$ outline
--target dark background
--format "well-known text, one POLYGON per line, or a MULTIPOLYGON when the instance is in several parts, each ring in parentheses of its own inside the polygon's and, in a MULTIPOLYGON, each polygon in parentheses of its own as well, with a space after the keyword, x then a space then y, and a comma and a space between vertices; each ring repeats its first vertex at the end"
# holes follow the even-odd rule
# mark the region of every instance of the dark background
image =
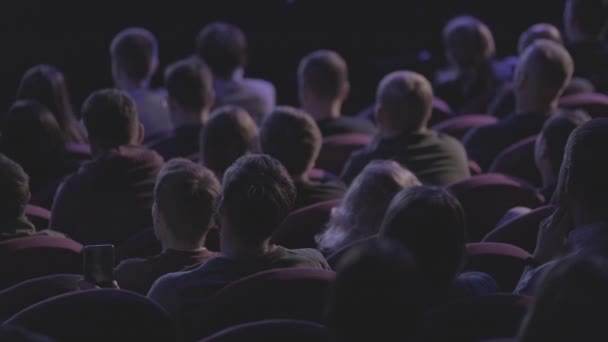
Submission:
MULTIPOLYGON (((247 75, 271 80, 277 86, 278 100, 281 104, 297 105, 295 85, 295 72, 299 59, 306 53, 319 48, 331 48, 343 54, 349 64, 352 90, 344 112, 353 113, 372 102, 376 85, 382 76, 392 70, 407 68, 431 75, 433 70, 444 63, 440 35, 443 24, 451 17, 461 14, 472 14, 487 22, 495 34, 499 57, 514 53, 518 34, 533 23, 544 21, 560 25, 563 0, 425 0, 379 1, 285 0, 127 1, 84 1, 77 2, 38 0, 4 4, 0 10, 0 36, 2 47, 0 110, 5 111, 14 99, 18 81, 25 70, 32 65, 42 63, 54 64, 64 70, 77 112, 85 96, 94 89, 111 86, 109 43, 118 30, 131 26, 140 26, 150 29, 159 39, 161 69, 169 63, 192 53, 196 33, 207 23, 214 20, 225 20, 238 24, 247 33, 250 47, 250 60, 247 75)), ((155 76, 154 85, 162 85, 161 72, 155 76)))

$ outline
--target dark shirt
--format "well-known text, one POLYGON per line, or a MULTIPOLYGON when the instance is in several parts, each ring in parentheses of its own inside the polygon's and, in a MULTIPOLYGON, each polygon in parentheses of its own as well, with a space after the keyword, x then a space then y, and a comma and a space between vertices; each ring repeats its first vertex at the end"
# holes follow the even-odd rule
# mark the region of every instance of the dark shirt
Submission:
POLYGON ((296 199, 293 210, 296 210, 316 203, 343 197, 347 189, 343 183, 339 181, 328 181, 324 182, 308 181, 296 181, 295 184, 297 191, 296 199))
POLYGON ((567 48, 573 59, 575 67, 574 72, 574 76, 586 78, 595 86, 596 91, 604 93, 608 91, 608 60, 608 46, 606 43, 599 41, 585 41, 583 42, 579 42, 568 45, 567 48))
POLYGON ((376 133, 376 129, 374 125, 371 121, 362 119, 341 116, 337 118, 327 119, 317 121, 317 124, 323 136, 324 137, 341 134, 357 133, 374 135, 376 133))
POLYGON ((65 237, 65 235, 60 233, 48 230, 43 230, 37 231, 32 223, 25 217, 22 217, 15 220, 7 221, 0 223, 0 241, 3 241, 18 238, 40 235, 44 235, 61 237, 65 237))
POLYGON ((404 134, 389 138, 377 137, 371 144, 360 150, 353 153, 347 162, 340 178, 349 185, 355 177, 359 174, 368 163, 374 160, 394 160, 410 170, 425 184, 438 185, 445 185, 466 178, 470 176, 466 152, 460 142, 449 136, 431 131, 424 133, 404 134))
POLYGON ((193 251, 183 251, 171 249, 167 249, 160 254, 146 259, 141 259, 137 258, 125 260, 118 265, 114 271, 115 278, 121 289, 127 289, 141 294, 146 295, 154 282, 162 276, 169 273, 182 271, 193 266, 198 265, 218 254, 204 249, 193 251))
POLYGON ((523 113, 521 114, 513 114, 501 120, 497 123, 480 127, 473 130, 468 133, 463 140, 467 152, 470 159, 474 160, 483 170, 487 170, 497 155, 505 149, 515 143, 525 138, 539 134, 545 121, 551 115, 548 113, 523 113))
POLYGON ((170 136, 151 146, 152 149, 156 151, 166 160, 178 157, 184 157, 186 158, 198 153, 199 149, 199 135, 203 125, 201 124, 190 124, 177 127, 170 136))
POLYGON ((152 226, 151 213, 153 194, 156 177, 163 163, 163 159, 158 154, 143 147, 125 145, 109 152, 92 161, 85 162, 76 173, 67 177, 57 192, 53 207, 50 228, 64 233, 82 244, 118 244, 146 228, 152 226))

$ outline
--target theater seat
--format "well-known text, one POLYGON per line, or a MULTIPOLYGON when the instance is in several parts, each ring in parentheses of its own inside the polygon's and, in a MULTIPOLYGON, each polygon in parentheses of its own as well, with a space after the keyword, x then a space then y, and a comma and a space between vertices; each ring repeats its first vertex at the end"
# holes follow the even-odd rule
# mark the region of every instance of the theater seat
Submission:
POLYGON ((479 271, 490 275, 495 279, 501 291, 508 292, 512 292, 515 288, 520 279, 526 264, 527 260, 530 256, 530 253, 516 246, 503 243, 480 242, 482 243, 468 243, 466 246, 466 259, 464 271, 479 271))
POLYGON ((535 187, 540 187, 542 184, 541 174, 536 166, 534 154, 537 136, 532 136, 521 140, 510 146, 497 155, 490 167, 488 171, 491 173, 501 173, 520 178, 528 182, 535 187))
POLYGON ((292 342, 300 342, 323 341, 327 340, 327 332, 325 327, 318 323, 305 321, 291 320, 266 320, 242 324, 231 327, 202 340, 201 342, 225 342, 248 341, 281 342, 289 341, 292 342))
POLYGON ((351 250, 358 247, 377 239, 379 237, 376 235, 363 239, 355 241, 345 246, 340 249, 329 255, 326 259, 331 268, 335 270, 338 265, 343 257, 351 250))
POLYGON ((562 97, 559 99, 559 107, 570 109, 581 109, 588 113, 592 118, 603 117, 608 117, 608 95, 597 93, 581 93, 562 97))
POLYGON ((37 230, 42 230, 47 229, 51 218, 51 212, 47 209, 34 205, 28 204, 25 209, 25 214, 29 221, 33 223, 37 230))
POLYGON ((340 175, 345 164, 353 152, 362 148, 371 143, 374 137, 372 135, 364 134, 342 134, 338 135, 330 136, 323 139, 321 150, 316 162, 316 168, 328 171, 336 175, 340 175))
POLYGON ((434 130, 449 135, 459 140, 461 140, 471 129, 495 123, 499 120, 497 118, 489 115, 477 114, 467 114, 465 115, 459 115, 441 122, 431 128, 434 130))

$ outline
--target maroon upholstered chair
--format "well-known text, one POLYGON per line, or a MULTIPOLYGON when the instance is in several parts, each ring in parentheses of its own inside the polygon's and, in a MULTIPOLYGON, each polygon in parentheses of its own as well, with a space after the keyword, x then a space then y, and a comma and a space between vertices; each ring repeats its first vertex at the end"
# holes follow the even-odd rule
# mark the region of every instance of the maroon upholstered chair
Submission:
POLYGON ((496 123, 498 120, 497 118, 489 115, 477 114, 469 114, 465 115, 459 115, 441 122, 431 128, 438 132, 447 134, 459 140, 460 140, 472 129, 478 127, 496 123))
POLYGON ((42 230, 47 229, 51 218, 51 212, 47 209, 34 205, 28 204, 25 209, 25 214, 28 219, 33 223, 37 230, 42 230))
POLYGON ((468 160, 468 167, 470 172, 472 176, 482 174, 483 171, 482 170, 478 163, 472 160, 468 160))
POLYGON ((466 245, 466 261, 464 271, 477 271, 486 273, 492 276, 496 281, 500 289, 505 292, 512 292, 515 288, 523 272, 530 254, 526 251, 516 246, 502 243, 480 242, 482 243, 470 243, 466 245))
POLYGON ((363 239, 355 241, 345 246, 340 249, 329 255, 326 259, 329 265, 335 270, 338 265, 343 257, 352 249, 370 242, 378 238, 379 236, 375 235, 370 237, 363 239))
POLYGON ((581 109, 585 111, 593 118, 608 116, 608 95, 597 93, 581 93, 562 97, 559 101, 559 106, 563 108, 574 109, 581 109))
POLYGON ((177 339, 176 326, 167 313, 157 304, 144 296, 128 291, 112 289, 98 289, 93 290, 73 292, 54 297, 31 306, 12 317, 6 322, 51 337, 58 341, 173 341, 177 339))
POLYGON ((0 322, 5 321, 20 311, 32 305, 55 296, 79 290, 78 283, 82 279, 82 275, 70 274, 56 274, 27 280, 6 289, 0 292, 0 322))
POLYGON ((516 143, 507 148, 497 155, 487 172, 494 173, 501 173, 520 178, 528 182, 534 186, 539 188, 542 184, 541 174, 536 166, 534 155, 535 145, 538 136, 531 136, 516 143))
POLYGON ((327 339, 327 333, 326 328, 322 325, 314 322, 293 320, 282 320, 277 319, 273 320, 266 320, 242 324, 228 328, 209 337, 202 340, 201 342, 224 342, 247 341, 281 342, 288 341, 298 342, 323 341, 327 339))
POLYGON ((501 174, 482 174, 452 184, 448 186, 449 190, 458 198, 464 209, 467 220, 468 238, 470 242, 478 242, 492 229, 496 226, 502 216, 510 209, 514 207, 521 206, 531 208, 535 208, 543 204, 543 199, 533 188, 521 180, 501 174))
POLYGON ((522 321, 532 303, 532 297, 512 294, 494 294, 492 295, 470 297, 448 303, 430 311, 425 317, 423 328, 423 341, 479 341, 487 339, 498 339, 515 337, 522 321))
POLYGON ((350 157, 351 153, 360 149, 371 143, 374 138, 372 135, 364 134, 341 134, 324 138, 319 156, 316 162, 316 168, 326 170, 336 175, 340 175, 344 165, 350 157))
POLYGON ((83 248, 81 244, 67 238, 51 236, 40 235, 35 236, 12 239, 0 242, 0 289, 4 289, 8 287, 29 279, 54 274, 82 274, 82 266, 83 262, 81 253, 83 248))
POLYGON ((331 200, 318 203, 299 209, 291 213, 275 232, 272 238, 273 243, 289 248, 316 248, 316 243, 314 237, 322 231, 325 225, 329 220, 332 208, 339 206, 341 202, 341 198, 336 200, 331 200))
POLYGON ((539 228, 540 223, 554 212, 555 207, 550 205, 540 207, 525 214, 508 221, 497 227, 486 235, 482 241, 485 242, 491 242, 506 243, 520 247, 530 253, 534 252, 536 245, 539 228))

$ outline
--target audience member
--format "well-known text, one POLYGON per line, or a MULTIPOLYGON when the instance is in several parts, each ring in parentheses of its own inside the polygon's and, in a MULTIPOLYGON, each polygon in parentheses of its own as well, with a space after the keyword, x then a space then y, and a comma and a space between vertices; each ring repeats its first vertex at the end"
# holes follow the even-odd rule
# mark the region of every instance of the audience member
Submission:
POLYGON ((150 212, 152 205, 155 180, 164 160, 156 153, 141 146, 144 134, 143 126, 139 122, 135 103, 125 92, 115 89, 106 89, 95 92, 88 97, 83 106, 83 120, 88 133, 94 160, 84 163, 79 170, 64 181, 57 192, 53 206, 50 227, 67 234, 78 242, 85 244, 118 244, 138 232, 152 225, 150 212))
POLYGON ((176 62, 168 67, 165 74, 165 85, 168 91, 168 101, 174 130, 170 136, 151 146, 167 160, 176 157, 191 157, 199 151, 199 135, 204 124, 209 118, 209 113, 214 101, 214 93, 211 73, 203 62, 193 57, 176 62))
POLYGON ((426 125, 431 117, 433 93, 430 83, 422 76, 416 73, 408 71, 397 71, 385 76, 378 86, 376 98, 376 120, 379 130, 374 142, 362 149, 353 153, 347 162, 340 178, 349 184, 370 161, 377 159, 386 159, 395 160, 409 169, 425 184, 443 185, 469 177, 469 171, 466 153, 460 142, 446 135, 429 130, 426 125))
POLYGON ((217 98, 216 105, 236 105, 241 107, 251 114, 256 122, 260 123, 265 115, 271 112, 276 102, 276 92, 274 86, 268 81, 258 79, 244 78, 244 71, 248 58, 248 49, 245 34, 237 26, 223 22, 213 22, 204 27, 199 33, 196 42, 196 55, 207 63, 213 73, 214 87, 217 98))
POLYGON ((512 144, 522 139, 539 133, 546 119, 556 111, 558 104, 558 100, 571 78, 574 66, 571 58, 566 50, 559 44, 545 40, 539 40, 530 45, 522 55, 516 70, 514 82, 514 90, 516 98, 516 109, 515 114, 509 116, 494 124, 480 127, 469 132, 464 139, 464 143, 470 158, 478 163, 483 170, 487 169, 497 154, 512 144))
POLYGON ((338 53, 328 50, 319 50, 309 54, 302 59, 298 69, 298 84, 300 104, 303 110, 311 115, 317 123, 324 137, 339 134, 353 133, 374 134, 375 128, 371 121, 342 116, 342 107, 348 95, 350 88, 348 77, 348 68, 346 62, 338 53))
POLYGON ((203 165, 213 171, 220 180, 226 171, 238 158, 258 151, 258 127, 249 114, 244 109, 234 106, 224 106, 215 110, 201 132, 199 148, 200 154, 200 160, 203 165))
POLYGON ((171 131, 172 125, 169 114, 165 91, 161 89, 150 89, 151 80, 157 69, 159 63, 158 52, 158 44, 154 35, 144 28, 132 27, 121 31, 113 38, 110 48, 110 52, 112 63, 112 74, 115 86, 129 94, 136 103, 139 119, 145 130, 145 141, 155 141, 171 131))
POLYGON ((318 182, 310 180, 308 174, 314 166, 320 151, 322 142, 321 132, 312 118, 306 113, 291 107, 277 107, 264 121, 260 130, 260 139, 262 151, 280 161, 285 167, 292 178, 297 189, 297 193, 294 210, 319 202, 342 197, 346 191, 346 187, 341 182, 335 181, 318 182))
POLYGON ((146 259, 131 259, 123 261, 114 271, 115 278, 122 289, 126 289, 146 295, 155 280, 168 273, 181 271, 185 269, 199 264, 216 255, 204 247, 206 236, 212 225, 212 218, 216 199, 219 193, 220 187, 219 182, 212 172, 205 168, 185 159, 173 159, 164 165, 158 176, 154 192, 154 204, 152 208, 155 234, 162 244, 163 253, 146 259))
POLYGON ((390 202, 396 193, 405 188, 421 184, 415 175, 394 161, 373 161, 365 167, 361 173, 356 177, 346 193, 341 204, 333 210, 326 229, 316 237, 319 250, 328 255, 355 241, 370 237, 378 233, 381 223, 390 202))

